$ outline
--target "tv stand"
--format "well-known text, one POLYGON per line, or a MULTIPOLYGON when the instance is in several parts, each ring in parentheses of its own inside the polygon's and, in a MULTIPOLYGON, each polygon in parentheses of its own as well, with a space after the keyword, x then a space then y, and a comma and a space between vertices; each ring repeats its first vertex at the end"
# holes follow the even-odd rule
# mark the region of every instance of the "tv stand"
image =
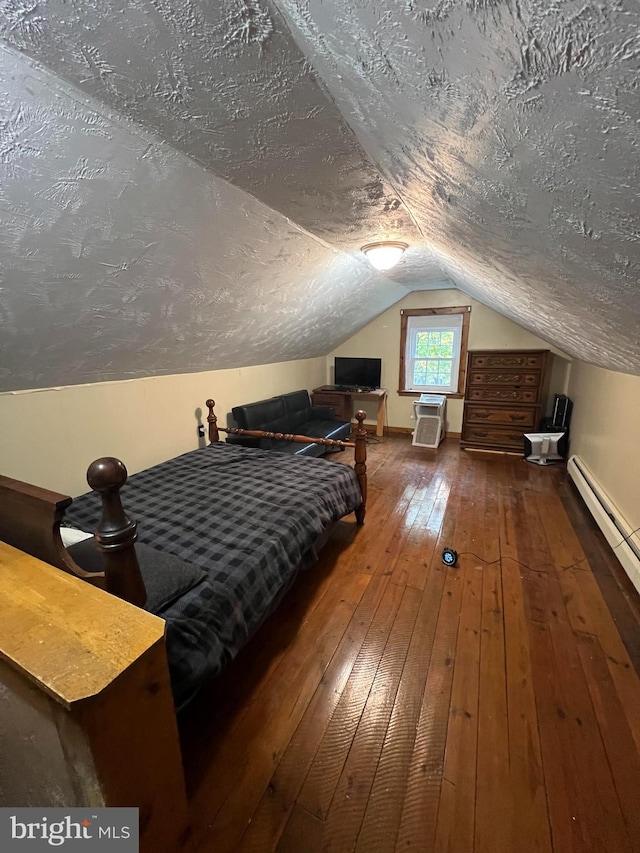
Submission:
POLYGON ((377 400, 377 414, 376 435, 380 437, 384 435, 384 428, 387 393, 385 389, 363 390, 365 389, 345 391, 335 390, 337 386, 333 385, 325 385, 314 389, 311 395, 312 405, 327 405, 333 407, 337 419, 351 422, 353 418, 354 400, 358 399, 377 400))

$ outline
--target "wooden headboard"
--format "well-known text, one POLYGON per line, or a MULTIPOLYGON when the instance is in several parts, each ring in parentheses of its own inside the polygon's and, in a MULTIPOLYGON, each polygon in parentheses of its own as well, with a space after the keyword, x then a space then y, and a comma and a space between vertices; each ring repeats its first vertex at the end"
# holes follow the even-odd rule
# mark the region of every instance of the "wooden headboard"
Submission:
POLYGON ((0 475, 0 539, 16 548, 37 558, 77 576, 101 588, 106 588, 105 572, 90 573, 83 570, 72 559, 63 544, 60 534, 60 523, 66 509, 73 501, 70 497, 17 480, 0 475))
POLYGON ((75 563, 62 542, 60 526, 65 510, 73 502, 71 497, 0 475, 0 539, 18 549, 82 579, 138 606, 143 606, 146 600, 146 592, 135 552, 136 524, 127 518, 122 507, 119 491, 128 478, 124 464, 111 456, 94 461, 88 469, 87 478, 90 487, 100 493, 102 501, 102 517, 94 536, 97 549, 101 552, 104 570, 99 572, 87 572, 75 563))

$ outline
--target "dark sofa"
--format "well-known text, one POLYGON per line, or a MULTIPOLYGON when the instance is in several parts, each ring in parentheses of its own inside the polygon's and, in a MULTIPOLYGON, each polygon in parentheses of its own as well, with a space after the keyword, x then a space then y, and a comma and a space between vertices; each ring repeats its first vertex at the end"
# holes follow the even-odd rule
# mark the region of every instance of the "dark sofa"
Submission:
MULTIPOLYGON (((232 415, 238 428, 295 434, 318 438, 325 438, 337 440, 347 440, 351 431, 351 423, 336 420, 334 410, 329 406, 312 406, 308 392, 304 389, 260 401, 238 406, 232 408, 232 415)), ((280 440, 235 436, 228 436, 227 442, 300 455, 320 456, 329 449, 323 445, 288 442, 280 440)))

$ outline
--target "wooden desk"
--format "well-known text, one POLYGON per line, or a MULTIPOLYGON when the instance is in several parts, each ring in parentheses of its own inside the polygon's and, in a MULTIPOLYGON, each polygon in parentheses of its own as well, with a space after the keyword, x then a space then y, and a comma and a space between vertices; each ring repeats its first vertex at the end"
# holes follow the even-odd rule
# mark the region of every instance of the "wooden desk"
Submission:
POLYGON ((387 393, 385 389, 377 389, 369 392, 337 391, 326 386, 322 386, 313 390, 311 397, 312 405, 328 405, 333 407, 336 417, 340 420, 353 421, 354 400, 359 399, 373 400, 377 401, 377 414, 376 435, 382 437, 384 432, 387 393))

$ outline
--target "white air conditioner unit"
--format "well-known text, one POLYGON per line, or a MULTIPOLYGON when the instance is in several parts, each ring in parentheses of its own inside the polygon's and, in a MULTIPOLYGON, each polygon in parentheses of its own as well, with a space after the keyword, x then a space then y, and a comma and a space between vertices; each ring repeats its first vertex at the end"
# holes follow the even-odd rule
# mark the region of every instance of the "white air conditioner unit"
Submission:
POLYGON ((444 431, 443 418, 433 415, 419 415, 416 419, 416 426, 413 433, 412 444, 416 446, 437 448, 442 440, 444 431))

